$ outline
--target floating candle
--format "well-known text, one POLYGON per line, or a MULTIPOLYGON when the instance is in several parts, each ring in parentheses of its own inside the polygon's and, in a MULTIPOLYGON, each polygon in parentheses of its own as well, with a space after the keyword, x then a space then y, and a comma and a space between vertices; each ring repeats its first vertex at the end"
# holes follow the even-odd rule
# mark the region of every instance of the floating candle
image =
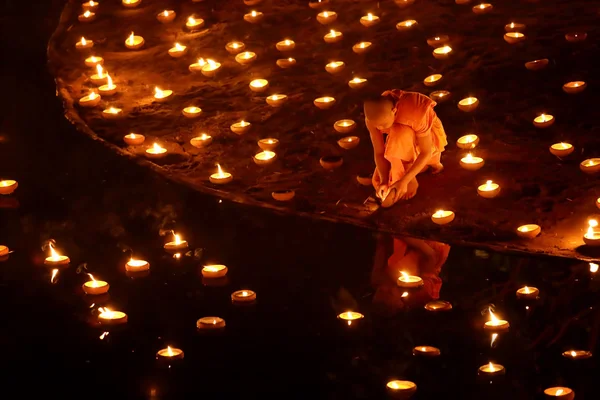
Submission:
POLYGON ((225 48, 227 52, 233 55, 237 54, 245 49, 245 45, 243 42, 237 41, 232 41, 227 43, 225 48))
POLYGON ((257 300, 256 299, 257 297, 255 292, 251 290, 238 290, 231 294, 231 299, 234 304, 243 304, 252 303, 257 300))
POLYGON ((225 328, 226 325, 225 320, 219 317, 204 317, 196 321, 196 325, 198 329, 203 330, 216 330, 225 328))
POLYGON ((255 52, 246 51, 241 53, 240 53, 235 56, 235 61, 242 65, 246 65, 251 63, 256 60, 257 56, 255 52))
POLYGON ((435 357, 440 356, 441 352, 440 349, 432 346, 418 346, 413 348, 413 355, 417 356, 430 357, 435 357))
POLYGON ((143 37, 141 36, 136 36, 132 31, 130 35, 125 41, 125 45, 128 49, 135 50, 139 49, 144 45, 145 41, 143 37))
POLYGON ((90 295, 98 295, 107 293, 110 287, 108 283, 104 281, 97 281, 93 276, 93 275, 88 273, 89 277, 90 277, 90 281, 85 282, 82 286, 84 293, 90 295))
POLYGON ((231 131, 239 135, 240 135, 244 134, 250 130, 251 126, 252 126, 250 122, 247 122, 243 120, 235 123, 230 126, 231 131))
POLYGON ((276 153, 275 153, 271 151, 265 150, 261 152, 254 155, 253 160, 255 164, 263 166, 265 165, 269 165, 270 164, 276 160, 276 153))
POLYGON ((600 172, 600 158, 591 158, 585 160, 580 163, 580 170, 585 173, 588 174, 595 174, 599 172, 600 172))
POLYGON ((437 48, 448 43, 449 39, 450 38, 446 35, 441 35, 433 37, 427 39, 427 43, 430 47, 437 48))
POLYGON ((122 0, 122 5, 127 8, 134 8, 140 5, 142 0, 122 0))
POLYGON ((180 360, 184 358, 184 352, 180 349, 168 346, 167 348, 159 350, 156 354, 157 359, 169 362, 173 360, 180 360))
POLYGON ((104 72, 102 65, 97 64, 99 65, 96 65, 96 74, 93 74, 90 78, 91 82, 96 85, 102 85, 106 83, 107 79, 107 73, 104 72))
POLYGON ((463 136, 458 139, 456 143, 458 148, 465 149, 471 149, 475 148, 478 144, 479 143, 479 139, 477 135, 472 134, 468 134, 463 136))
POLYGON ((349 311, 341 313, 337 317, 337 318, 346 322, 348 326, 351 326, 353 322, 364 318, 364 315, 358 312, 349 311))
POLYGON ((186 28, 191 31, 197 30, 201 29, 204 25, 205 21, 201 18, 196 18, 192 16, 189 16, 186 22, 186 28))
POLYGON ((430 98, 438 103, 442 103, 450 99, 451 95, 452 94, 448 91, 444 90, 433 91, 429 96, 430 98))
POLYGON ((368 13, 368 14, 360 18, 360 22, 363 26, 368 27, 370 27, 376 25, 380 22, 380 18, 378 16, 371 14, 373 13, 368 13))
POLYGON ((324 110, 327 109, 331 108, 336 102, 335 98, 328 96, 324 96, 326 97, 321 97, 314 100, 314 105, 320 109, 324 110))
POLYGON ((91 91, 88 95, 81 97, 78 102, 80 106, 85 107, 94 107, 98 105, 102 97, 95 92, 91 91))
POLYGON ((278 59, 276 62, 277 66, 278 66, 283 69, 289 68, 295 65, 296 64, 296 60, 294 58, 290 57, 289 58, 283 59, 278 59))
POLYGON ((168 50, 168 54, 172 57, 175 58, 179 58, 185 55, 188 51, 188 47, 180 44, 179 43, 175 43, 173 47, 168 50))
POLYGON ((131 259, 125 264, 126 271, 131 272, 137 272, 148 271, 150 267, 150 265, 147 261, 143 260, 139 260, 131 259))
POLYGON ((478 5, 473 7, 472 9, 475 14, 483 14, 491 12, 493 8, 493 5, 488 3, 482 3, 478 5))
POLYGON ((181 239, 180 235, 173 233, 173 236, 174 240, 169 242, 168 242, 163 246, 165 250, 170 251, 178 251, 187 249, 189 246, 187 241, 181 239))
POLYGON ((268 96, 266 99, 267 104, 268 104, 273 107, 280 107, 287 102, 288 98, 288 96, 283 94, 275 94, 268 96))
POLYGON ((484 327, 485 330, 498 331, 504 331, 509 329, 510 325, 508 322, 509 321, 498 319, 494 313, 489 308, 490 320, 490 321, 485 322, 484 327))
POLYGON ((474 171, 478 170, 484 166, 485 162, 482 158, 478 157, 474 157, 471 153, 468 153, 467 155, 460 160, 460 166, 465 169, 467 170, 474 171))
POLYGON ((491 362, 487 363, 489 364, 484 365, 479 368, 479 375, 482 375, 487 377, 491 377, 505 374, 505 367, 499 364, 495 364, 491 362))
POLYGON ((350 132, 354 130, 356 127, 356 122, 350 119, 342 119, 344 120, 339 120, 335 122, 333 126, 335 130, 339 133, 345 134, 350 132))
POLYGON ((393 380, 386 383, 386 390, 389 396, 396 399, 409 399, 417 390, 417 386, 414 382, 403 380, 393 380))
POLYGON ((320 158, 320 165, 326 170, 330 171, 340 167, 343 165, 343 158, 338 156, 325 156, 320 158))
POLYGON ((146 156, 150 158, 155 158, 155 159, 164 157, 167 153, 167 149, 163 147, 156 143, 154 143, 152 147, 146 149, 146 156))
POLYGON ((102 117, 105 119, 115 119, 120 118, 123 114, 122 109, 111 106, 111 107, 107 108, 102 111, 102 117))
POLYGON ((99 3, 92 0, 85 2, 82 5, 82 9, 85 11, 94 11, 98 8, 99 4, 99 3))
POLYGON ((252 11, 251 12, 244 15, 244 20, 250 23, 259 23, 264 18, 264 14, 262 12, 252 11))
POLYGON ((13 193, 18 187, 18 182, 15 180, 0 180, 0 195, 9 195, 13 193))
POLYGON ((535 299, 538 297, 539 293, 539 289, 532 287, 525 286, 521 288, 519 288, 516 292, 516 297, 519 299, 535 299))
POLYGON ((259 147, 263 150, 273 151, 273 150, 277 148, 279 144, 279 140, 272 138, 267 138, 265 139, 260 139, 257 143, 259 147))
POLYGON ((592 357, 592 353, 591 351, 583 350, 570 350, 562 353, 562 356, 569 359, 576 360, 583 359, 587 359, 592 357))
POLYGON ((549 60, 547 59, 538 59, 540 60, 536 60, 530 61, 525 63, 525 67, 529 70, 536 71, 543 69, 549 64, 549 60))
POLYGON ((575 32, 573 33, 567 33, 565 36, 566 40, 573 43, 585 41, 587 37, 587 33, 583 32, 575 32))
POLYGON ((106 80, 106 84, 99 87, 98 89, 101 95, 104 96, 111 96, 115 94, 117 89, 117 87, 113 82, 112 78, 107 73, 106 80))
POLYGON ((534 238, 539 235, 541 231, 541 227, 539 225, 533 224, 527 224, 525 225, 519 226, 517 229, 517 234, 518 236, 523 238, 530 239, 534 238))
POLYGON ((556 143, 550 146, 549 151, 554 155, 558 157, 565 157, 572 153, 574 150, 574 146, 568 143, 560 142, 561 143, 556 143))
POLYGON ((50 256, 46 258, 45 259, 44 264, 48 265, 49 266, 59 266, 66 265, 70 263, 70 261, 69 257, 58 254, 55 250, 52 244, 49 244, 50 256))
POLYGON ((525 30, 526 26, 527 25, 520 23, 516 23, 512 22, 509 24, 505 25, 505 30, 507 33, 510 32, 521 32, 525 30))
POLYGON ((293 50, 295 47, 295 42, 292 40, 286 39, 277 43, 276 44, 276 48, 277 50, 282 52, 289 51, 293 50))
POLYGON ((594 219, 590 219, 588 222, 588 228, 583 238, 585 244, 589 246, 600 246, 600 229, 598 229, 598 222, 594 219))
POLYGON ((269 82, 265 79, 253 79, 249 84, 250 90, 254 92, 263 92, 268 88, 269 84, 269 82))
POLYGON ((82 36, 81 40, 76 43, 75 46, 77 50, 83 50, 92 48, 94 46, 94 42, 92 40, 86 39, 83 37, 82 36))
POLYGON ((572 81, 574 82, 569 82, 564 84, 562 88, 563 88, 563 91, 569 94, 575 94, 580 93, 585 90, 586 86, 587 88, 587 83, 583 81, 572 81))
POLYGON ((278 201, 288 201, 292 200, 295 196, 295 191, 293 190, 279 190, 271 192, 272 198, 278 201))
POLYGON ((402 271, 400 273, 400 278, 399 276, 397 280, 397 284, 399 287, 406 288, 414 288, 423 286, 423 279, 417 276, 412 276, 402 271))
POLYGON ((325 25, 329 24, 333 22, 337 19, 337 13, 332 11, 324 11, 319 13, 318 13, 316 17, 317 21, 322 24, 325 25))
POLYGON ((458 108, 462 111, 467 112, 471 112, 478 108, 479 102, 479 100, 475 97, 468 97, 459 101, 458 106, 458 108))
POLYGON ((95 68, 97 64, 103 65, 104 61, 105 60, 101 57, 95 56, 91 56, 85 59, 85 65, 89 67, 95 68))
POLYGON ((434 301, 428 302, 424 307, 427 311, 436 312, 445 311, 449 311, 453 309, 452 304, 446 301, 440 300, 436 300, 434 301))
POLYGON ((406 21, 402 21, 396 24, 396 29, 399 31, 406 31, 411 29, 419 23, 415 20, 404 20, 406 21))
POLYGON ((90 22, 96 19, 96 15, 95 13, 88 10, 78 16, 78 20, 81 22, 90 22))
POLYGON ((348 150, 352 149, 358 146, 360 142, 360 138, 356 136, 348 136, 338 140, 338 145, 342 148, 348 150))
POLYGON ((98 316, 98 320, 101 324, 106 325, 117 325, 126 323, 128 319, 128 315, 123 312, 119 311, 113 311, 105 307, 104 308, 100 307, 99 309, 100 313, 98 316))
POLYGON ((212 136, 205 134, 207 133, 202 133, 200 136, 192 138, 189 143, 194 147, 198 148, 202 148, 206 147, 211 144, 213 140, 212 136))
POLYGON ((437 85, 441 80, 443 76, 442 74, 434 74, 427 77, 423 80, 424 85, 430 87, 437 85))
POLYGON ((444 225, 449 223, 453 221, 455 217, 455 213, 453 211, 445 210, 437 210, 436 212, 432 214, 431 218, 432 222, 433 222, 438 225, 444 225))
POLYGON ((343 70, 346 64, 342 61, 335 61, 329 63, 325 66, 325 70, 331 74, 335 74, 343 70))
POLYGON ((511 44, 515 44, 524 41, 526 37, 523 33, 517 32, 508 32, 504 34, 504 39, 507 43, 511 44))
POLYGON ((331 31, 324 36, 324 41, 327 43, 336 43, 342 40, 343 36, 342 32, 338 31, 336 31, 332 29, 331 31))
POLYGON ((172 96, 173 92, 172 90, 161 90, 160 88, 156 87, 155 86, 154 93, 154 97, 155 101, 159 102, 163 102, 167 100, 172 96))
POLYGON ((156 17, 158 21, 164 24, 172 22, 175 18, 177 13, 173 10, 164 10, 163 12, 159 13, 156 17))
POLYGON ((446 46, 435 48, 432 53, 434 57, 434 58, 442 60, 447 59, 452 52, 452 48, 451 47, 446 45, 446 46))
POLYGON ((145 136, 143 135, 133 133, 129 133, 123 137, 124 142, 129 145, 141 145, 145 140, 145 136))
POLYGON ((554 115, 542 114, 541 115, 535 118, 533 122, 534 126, 538 128, 545 128, 549 127, 554 124, 555 120, 554 115))
POLYGON ((224 172, 221 167, 220 164, 217 164, 218 172, 213 174, 209 177, 209 181, 214 184, 226 184, 232 181, 233 179, 232 174, 227 172, 224 172))
POLYGON ((572 400, 575 398, 575 394, 573 390, 569 388, 565 387, 552 387, 544 390, 545 397, 549 399, 572 400))
POLYGON ((217 264, 215 265, 208 265, 203 267, 201 272, 203 277, 208 278, 220 278, 224 277, 227 273, 228 269, 225 265, 221 265, 217 264))
POLYGON ((363 42, 365 41, 357 43, 352 47, 353 52, 357 54, 362 54, 368 52, 372 47, 372 42, 363 42))
POLYGON ((496 183, 494 183, 490 180, 489 180, 484 184, 479 186, 477 190, 477 191, 479 195, 480 196, 484 198, 494 198, 499 194, 501 190, 500 186, 496 183))
POLYGON ((348 82, 348 86, 353 89, 359 89, 365 86, 367 82, 367 79, 356 77, 353 78, 353 79, 348 82))
POLYGON ((182 110, 182 114, 187 118, 196 118, 201 115, 202 111, 202 109, 198 107, 192 106, 188 106, 190 107, 186 107, 182 110))

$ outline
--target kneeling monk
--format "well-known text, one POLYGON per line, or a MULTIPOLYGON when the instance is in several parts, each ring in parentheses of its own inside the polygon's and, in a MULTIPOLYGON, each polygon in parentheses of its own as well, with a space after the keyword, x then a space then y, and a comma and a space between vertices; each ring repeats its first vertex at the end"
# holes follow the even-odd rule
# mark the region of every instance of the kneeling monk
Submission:
POLYGON ((416 194, 418 186, 416 175, 431 166, 433 174, 442 171, 441 154, 447 144, 446 134, 440 120, 433 109, 437 102, 422 94, 394 89, 387 91, 381 95, 370 98, 364 102, 365 120, 373 144, 376 169, 373 176, 373 184, 377 197, 381 199, 383 207, 391 207, 398 199, 410 199, 416 194))

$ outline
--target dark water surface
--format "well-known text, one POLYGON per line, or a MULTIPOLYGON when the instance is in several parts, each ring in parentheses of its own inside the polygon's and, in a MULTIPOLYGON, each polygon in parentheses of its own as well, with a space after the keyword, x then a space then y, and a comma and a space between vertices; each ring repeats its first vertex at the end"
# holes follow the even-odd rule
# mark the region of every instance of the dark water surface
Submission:
POLYGON ((0 242, 15 251, 0 266, 2 388, 18 388, 20 396, 33 392, 72 397, 156 398, 229 397, 259 398, 276 393, 288 398, 369 399, 385 398, 385 383, 392 378, 412 380, 419 386, 415 399, 454 398, 522 399, 543 398, 544 387, 563 385, 575 390, 577 399, 598 399, 596 358, 573 361, 560 356, 563 351, 573 349, 596 350, 600 323, 599 304, 600 277, 590 272, 587 262, 490 254, 454 247, 443 269, 441 298, 452 302, 454 310, 439 315, 425 311, 422 306, 406 307, 391 318, 375 311, 371 278, 376 241, 372 233, 352 227, 274 215, 265 211, 243 207, 188 191, 118 156, 74 131, 64 118, 50 77, 45 70, 45 43, 57 19, 61 1, 52 1, 29 8, 9 0, 3 13, 2 122, 0 129, 0 177, 17 179, 20 185, 15 195, 0 198, 0 242), (72 263, 51 282, 51 270, 43 265, 42 243, 55 238, 59 251, 70 256, 72 263), (198 252, 177 260, 161 249, 168 238, 159 236, 160 229, 176 229, 198 252), (101 337, 106 330, 96 325, 97 308, 102 305, 128 313, 128 324, 101 337), (494 304, 497 314, 510 321, 511 329, 490 346, 491 334, 482 330, 488 304, 494 304), (200 273, 202 264, 221 263, 229 266, 229 283, 222 287, 205 286, 200 273), (83 294, 81 286, 87 279, 82 263, 89 272, 110 283, 110 297, 101 301, 83 294), (135 256, 151 262, 151 273, 145 278, 133 279, 125 276, 124 265, 131 254, 123 249, 133 249, 135 256), (224 318, 228 327, 219 335, 202 335, 196 329, 196 319, 212 315, 224 318), (506 366, 506 378, 493 383, 477 379, 477 369, 491 360, 506 366), (185 350, 185 358, 169 367, 156 361, 155 352, 169 345, 185 350), (253 307, 232 306, 230 293, 241 288, 256 290, 259 299, 253 307), (540 300, 528 303, 516 300, 514 290, 526 284, 540 288, 540 300), (428 345, 440 347, 443 356, 428 360, 412 356, 413 346, 428 345), (335 317, 348 309, 362 312, 366 318, 349 327, 335 317))

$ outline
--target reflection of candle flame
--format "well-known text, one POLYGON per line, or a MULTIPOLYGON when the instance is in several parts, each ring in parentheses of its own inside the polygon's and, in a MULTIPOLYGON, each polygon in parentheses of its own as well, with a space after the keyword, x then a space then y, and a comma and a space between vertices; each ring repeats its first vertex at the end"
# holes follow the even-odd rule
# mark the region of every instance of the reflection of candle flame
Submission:
POLYGON ((107 336, 109 335, 109 332, 104 332, 99 336, 100 340, 102 340, 107 336))
POLYGON ((590 261, 589 265, 590 269, 590 272, 594 273, 598 271, 599 267, 599 265, 595 263, 591 263, 590 261))
POLYGON ((491 340, 490 347, 493 347, 494 344, 496 339, 497 339, 498 335, 497 333, 493 333, 492 336, 491 340))
POLYGON ((409 293, 407 292, 403 292, 401 296, 403 298, 408 297, 409 293))
POLYGON ((57 277, 59 270, 57 269, 53 269, 52 272, 51 279, 51 283, 55 283, 55 278, 57 277))

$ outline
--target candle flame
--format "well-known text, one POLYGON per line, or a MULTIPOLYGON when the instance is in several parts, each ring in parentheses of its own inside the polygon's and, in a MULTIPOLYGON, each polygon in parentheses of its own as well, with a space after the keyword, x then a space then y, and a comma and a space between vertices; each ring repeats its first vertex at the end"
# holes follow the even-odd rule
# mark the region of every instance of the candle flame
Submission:
POLYGON ((107 336, 109 335, 109 332, 104 332, 99 336, 100 340, 102 340, 107 336))
POLYGON ((371 21, 373 20, 373 15, 370 13, 368 13, 367 18, 370 22, 371 21))
POLYGON ((323 17, 328 18, 329 17, 329 13, 326 11, 324 12, 323 13, 323 17))
POLYGON ((108 113, 115 114, 119 113, 120 110, 116 108, 111 106, 107 111, 108 113))
POLYGON ((60 255, 55 251, 53 245, 51 244, 49 244, 50 252, 51 254, 50 259, 54 261, 58 261, 60 259, 60 255))
POLYGON ((104 76, 104 71, 101 65, 99 64, 97 64, 96 67, 97 74, 99 78, 103 78, 104 76))
POLYGON ((530 288, 527 286, 525 286, 523 292, 526 294, 530 294, 531 292, 530 288))
POLYGON ((187 21, 188 26, 189 25, 193 25, 196 24, 196 21, 194 17, 190 16, 187 21))
POLYGON ((134 37, 134 32, 132 31, 128 39, 127 38, 128 44, 133 46, 135 44, 134 37))
POLYGON ((90 278, 92 282, 96 282, 96 281, 92 274, 88 273, 88 275, 90 278))
POLYGON ((113 311, 106 307, 100 307, 99 306, 98 311, 100 311, 100 317, 103 318, 109 319, 113 318, 115 313, 113 311))
POLYGON ((213 69, 217 68, 218 65, 217 64, 214 60, 210 59, 206 59, 208 60, 206 61, 211 69, 213 69))
POLYGON ((293 42, 291 40, 287 39, 284 41, 285 45, 289 45, 293 42))
POLYGON ((179 235, 178 234, 174 234, 174 241, 176 245, 177 245, 181 244, 181 240, 179 235))
POLYGON ((162 147, 156 143, 154 143, 153 146, 153 150, 156 152, 161 152, 163 149, 163 147, 162 147))
POLYGON ((232 45, 233 48, 236 49, 241 46, 236 42, 235 41, 232 45))
POLYGON ((57 277, 59 270, 57 269, 53 269, 52 272, 51 279, 51 283, 55 283, 55 278, 57 277))
POLYGON ((407 23, 406 21, 406 26, 410 27, 411 25, 412 27, 413 23, 412 21, 408 21, 407 23))
POLYGON ((293 60, 293 58, 289 57, 288 60, 290 62, 294 61, 293 60))
POLYGON ((500 320, 498 319, 492 311, 490 307, 489 309, 490 319, 491 325, 495 325, 493 326, 499 325, 500 320))
POLYGON ((256 17, 257 16, 257 12, 253 10, 251 13, 252 18, 253 17, 256 17))
POLYGON ((330 31, 330 35, 333 36, 335 36, 336 32, 332 29, 330 31))
POLYGON ((514 28, 515 26, 514 22, 513 21, 510 25, 510 28, 514 28))
POLYGON ((165 17, 169 16, 169 12, 166 10, 163 11, 163 16, 165 16, 165 17))
POLYGON ((81 39, 81 45, 84 46, 88 43, 87 42, 85 38, 83 36, 81 39))
POLYGON ((400 271, 402 281, 403 280, 407 280, 409 279, 409 275, 405 272, 404 271, 400 271))
POLYGON ((564 391, 562 390, 564 389, 558 389, 555 394, 557 396, 558 396, 562 395, 564 391))
POLYGON ((97 98, 98 96, 99 95, 95 92, 90 90, 90 92, 88 96, 89 100, 93 100, 97 98))
POLYGON ((576 352, 572 350, 570 353, 570 354, 572 357, 576 357, 577 355, 577 353, 576 352))
POLYGON ((92 13, 88 10, 86 11, 85 11, 83 15, 84 15, 85 18, 89 18, 91 14, 92 13))
POLYGON ((220 165, 220 164, 217 163, 217 167, 218 171, 217 174, 219 178, 221 178, 225 177, 225 175, 220 165))
POLYGON ((588 221, 588 225, 589 225, 587 232, 586 231, 586 236, 591 237, 593 238, 595 235, 595 229, 598 225, 598 224, 597 220, 592 219, 588 221))
POLYGON ((498 334, 497 333, 493 333, 491 339, 490 347, 494 347, 493 346, 498 336, 498 334))
POLYGON ((172 357, 174 354, 170 346, 168 346, 167 349, 167 353, 169 357, 172 357))
MULTIPOLYGON (((131 139, 134 139, 138 136, 134 133, 131 133, 128 135, 131 139)), ((133 261, 133 260, 134 259, 130 260, 133 261)))
POLYGON ((490 372, 495 372, 496 370, 494 365, 493 365, 490 361, 488 365, 489 371, 490 372))
POLYGON ((434 217, 440 218, 444 216, 444 210, 438 210, 434 213, 434 217))
POLYGON ((109 89, 111 89, 115 87, 113 84, 112 78, 111 78, 109 74, 107 74, 107 85, 109 89))
POLYGON ((186 47, 179 44, 180 43, 175 43, 175 46, 174 46, 177 51, 183 51, 185 48, 186 47))
POLYGON ((591 263, 590 261, 589 266, 590 268, 590 272, 595 273, 598 271, 599 267, 599 265, 595 263, 591 263))
POLYGON ((492 185, 492 181, 491 180, 487 180, 486 183, 486 189, 491 190, 493 189, 492 185))

